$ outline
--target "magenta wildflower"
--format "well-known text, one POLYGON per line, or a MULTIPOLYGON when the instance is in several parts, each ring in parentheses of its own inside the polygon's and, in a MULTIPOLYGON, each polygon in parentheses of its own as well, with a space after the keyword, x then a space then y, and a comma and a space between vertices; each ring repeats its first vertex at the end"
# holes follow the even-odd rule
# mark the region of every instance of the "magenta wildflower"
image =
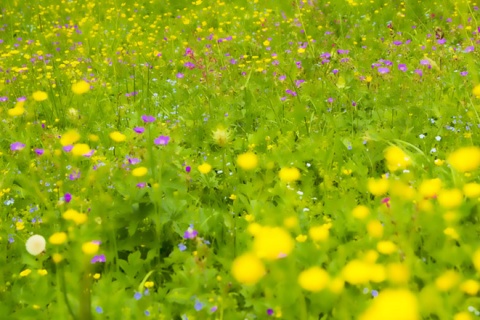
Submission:
POLYGON ((136 187, 140 189, 143 188, 147 187, 146 186, 146 183, 144 182, 139 182, 141 183, 137 183, 136 187))
POLYGON ((167 145, 170 139, 170 137, 169 136, 165 136, 162 135, 158 137, 154 140, 154 142, 157 146, 158 145, 167 145))
POLYGON ((413 71, 416 73, 421 77, 423 76, 423 72, 421 69, 417 69, 413 71))
POLYGON ((404 43, 402 41, 396 40, 392 42, 394 43, 393 44, 396 46, 402 45, 404 43))
POLYGON ((431 65, 429 61, 430 60, 424 59, 423 58, 420 62, 421 65, 429 67, 427 68, 430 69, 431 69, 431 65))
POLYGON ((72 195, 70 193, 66 193, 64 196, 64 200, 67 204, 68 203, 72 200, 72 195))
POLYGON ((198 235, 198 231, 197 231, 193 229, 193 225, 190 225, 188 229, 185 231, 184 235, 184 239, 194 239, 198 235))
POLYGON ((329 103, 333 103, 334 99, 330 97, 330 98, 327 99, 328 104, 329 103))
POLYGON ((390 72, 390 69, 386 67, 378 67, 377 71, 381 74, 386 74, 390 72))
POLYGON ((338 74, 339 70, 337 69, 333 69, 332 72, 334 75, 338 74))
POLYGON ((288 90, 287 88, 286 93, 291 95, 292 96, 297 96, 297 93, 289 89, 288 90))
POLYGON ((0 96, 0 102, 4 102, 8 101, 8 97, 6 96, 0 96))
POLYGON ((96 255, 91 259, 91 263, 93 264, 98 263, 104 263, 106 262, 106 258, 104 254, 100 254, 102 255, 96 255))
POLYGON ((267 308, 267 314, 268 316, 272 316, 274 313, 273 309, 269 308, 268 310, 267 308))
POLYGON ((183 65, 189 69, 193 69, 195 68, 195 64, 194 64, 191 62, 187 62, 183 65))
POLYGON ((407 71, 407 67, 406 64, 399 64, 398 67, 399 70, 403 72, 406 72, 407 71))
POLYGON ((75 171, 75 170, 69 175, 69 179, 72 181, 79 179, 81 175, 80 172, 81 171, 75 171))
POLYGON ((464 53, 469 53, 474 51, 474 46, 469 46, 464 49, 464 53))
POLYGON ((446 43, 446 39, 438 39, 437 42, 437 44, 442 45, 446 43))
POLYGON ((295 84, 298 89, 301 85, 301 84, 305 82, 305 80, 299 79, 300 80, 296 80, 295 83, 295 84))
POLYGON ((178 73, 177 72, 176 77, 180 79, 183 78, 184 78, 184 74, 182 73, 178 73))
POLYGON ((12 151, 18 151, 22 150, 25 146, 26 145, 20 142, 15 142, 10 145, 11 152, 12 151))
POLYGON ((284 81, 286 79, 286 75, 281 75, 277 78, 281 81, 284 81))
POLYGON ((68 146, 64 146, 63 149, 65 152, 69 152, 73 149, 73 145, 66 145, 68 146))
POLYGON ((145 131, 144 127, 136 127, 132 130, 135 130, 133 131, 139 134, 141 134, 145 131))
POLYGON ((44 150, 42 149, 37 148, 34 152, 38 155, 39 155, 39 156, 44 154, 44 150))
POLYGON ((191 170, 191 167, 190 166, 186 166, 185 169, 185 170, 188 174, 191 170))
POLYGON ((155 117, 150 115, 142 115, 141 117, 144 122, 146 123, 150 123, 155 121, 155 117))
POLYGON ((387 208, 390 208, 390 198, 388 197, 384 198, 381 200, 381 203, 385 204, 387 208))
POLYGON ((467 76, 468 74, 468 72, 467 71, 464 71, 460 72, 460 75, 463 76, 467 76))

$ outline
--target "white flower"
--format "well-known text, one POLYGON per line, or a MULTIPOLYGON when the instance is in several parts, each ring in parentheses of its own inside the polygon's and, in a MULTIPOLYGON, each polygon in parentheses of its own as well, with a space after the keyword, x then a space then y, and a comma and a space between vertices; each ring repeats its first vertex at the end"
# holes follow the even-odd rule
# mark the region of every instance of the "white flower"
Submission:
POLYGON ((44 237, 40 235, 33 235, 27 240, 26 245, 26 250, 31 254, 35 256, 45 251, 46 243, 46 241, 44 237))

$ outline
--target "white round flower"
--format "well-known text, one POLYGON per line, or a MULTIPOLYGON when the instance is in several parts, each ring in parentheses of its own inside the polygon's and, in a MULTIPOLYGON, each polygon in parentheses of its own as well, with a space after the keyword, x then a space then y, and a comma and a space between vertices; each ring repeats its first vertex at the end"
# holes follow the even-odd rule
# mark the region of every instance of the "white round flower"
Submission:
POLYGON ((37 255, 45 251, 46 243, 46 241, 44 237, 40 235, 32 235, 26 242, 26 249, 29 253, 33 255, 37 255))

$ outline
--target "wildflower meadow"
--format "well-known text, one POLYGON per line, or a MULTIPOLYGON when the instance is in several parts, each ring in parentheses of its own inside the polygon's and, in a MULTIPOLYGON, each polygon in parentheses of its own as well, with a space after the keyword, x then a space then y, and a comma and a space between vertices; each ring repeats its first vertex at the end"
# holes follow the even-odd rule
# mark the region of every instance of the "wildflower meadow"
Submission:
POLYGON ((0 9, 0 319, 214 319, 223 320, 248 319, 471 320, 480 318, 480 22, 480 4, 472 0, 427 1, 343 0, 89 0, 1 0, 0 9))

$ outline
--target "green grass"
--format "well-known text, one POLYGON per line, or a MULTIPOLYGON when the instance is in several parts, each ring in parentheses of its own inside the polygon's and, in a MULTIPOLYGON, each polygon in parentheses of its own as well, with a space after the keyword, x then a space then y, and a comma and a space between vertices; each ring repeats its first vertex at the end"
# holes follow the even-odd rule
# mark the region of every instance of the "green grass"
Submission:
POLYGON ((0 6, 0 198, 0 313, 11 319, 247 319, 473 319, 480 314, 479 288, 479 152, 475 147, 453 158, 451 153, 466 146, 478 146, 479 117, 478 82, 478 9, 472 1, 433 2, 329 1, 141 1, 28 1, 4 0, 0 6), (34 234, 46 238, 46 250, 26 250, 26 241, 34 234), (84 80, 90 85, 90 91, 76 95, 71 85, 84 80), (384 150, 395 145, 402 150, 390 160, 384 150), (249 152, 256 155, 244 166, 237 156, 249 152), (368 207, 366 217, 359 217, 353 209, 360 205, 368 207), (54 233, 65 233, 68 240, 55 244, 54 233), (371 186, 372 179, 383 179, 386 189, 371 186), (298 168, 299 178, 292 172, 279 174, 282 168, 298 168), (426 186, 426 180, 439 178, 438 187, 426 186), (80 138, 65 142, 72 129, 80 138), (138 176, 135 168, 145 168, 147 174, 138 176), (143 121, 145 115, 156 118, 152 123, 143 121), (75 156, 80 144, 88 149, 75 156), (21 142, 19 150, 11 150, 15 142, 21 142), (318 266, 326 279, 312 270, 318 266), (37 92, 45 92, 47 99, 40 99, 37 92), (93 256, 106 262, 92 263, 93 256))

